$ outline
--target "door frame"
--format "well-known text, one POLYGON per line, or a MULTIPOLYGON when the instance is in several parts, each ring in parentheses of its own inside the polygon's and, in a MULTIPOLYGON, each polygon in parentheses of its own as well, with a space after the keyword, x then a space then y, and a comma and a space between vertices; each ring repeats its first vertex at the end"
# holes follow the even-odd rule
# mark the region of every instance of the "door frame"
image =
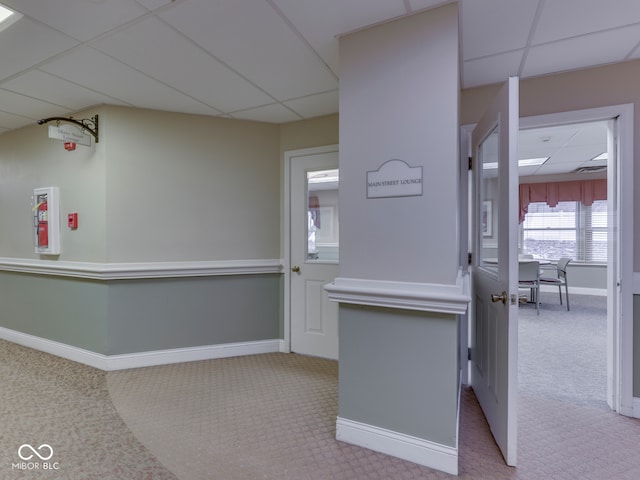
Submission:
MULTIPOLYGON (((617 162, 616 177, 613 182, 619 201, 618 217, 621 228, 617 240, 618 258, 633 258, 633 227, 633 211, 633 103, 524 117, 520 118, 520 129, 544 127, 565 124, 617 119, 617 162)), ((633 417, 633 262, 619 262, 617 279, 608 275, 607 295, 617 291, 619 309, 612 321, 612 335, 607 340, 607 363, 613 367, 608 391, 612 393, 612 398, 607 399, 617 413, 633 417), (617 281, 621 288, 616 288, 617 281)), ((460 253, 466 253, 472 245, 469 241, 468 223, 469 195, 465 191, 468 185, 467 175, 460 175, 461 206, 463 206, 460 245, 466 248, 460 253)), ((461 172, 466 171, 467 159, 470 146, 470 133, 473 127, 468 125, 460 127, 461 163, 461 172)), ((468 322, 465 323, 460 336, 461 351, 467 352, 468 346, 468 322)), ((462 380, 468 379, 469 364, 464 357, 460 357, 463 367, 462 380)), ((608 259, 608 268, 610 268, 612 259, 608 259)))
POLYGON ((283 247, 283 271, 284 275, 283 316, 283 343, 280 351, 287 353, 291 353, 291 251, 291 227, 292 223, 291 214, 291 165, 295 158, 319 154, 330 153, 337 153, 339 150, 337 144, 286 151, 284 152, 283 173, 283 227, 282 231, 283 247))

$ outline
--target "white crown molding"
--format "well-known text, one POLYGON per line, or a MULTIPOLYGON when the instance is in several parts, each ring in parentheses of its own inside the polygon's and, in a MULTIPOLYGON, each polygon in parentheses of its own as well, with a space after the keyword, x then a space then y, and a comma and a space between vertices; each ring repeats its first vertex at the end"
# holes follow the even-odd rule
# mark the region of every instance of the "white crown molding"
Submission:
POLYGON ((336 423, 336 439, 342 441, 416 463, 454 475, 458 475, 458 449, 401 433, 339 417, 336 423))
POLYGON ((215 261, 157 262, 119 263, 102 263, 59 261, 0 257, 0 271, 5 271, 45 275, 82 278, 96 280, 113 280, 209 276, 230 275, 271 274, 282 272, 282 259, 262 259, 215 261))
POLYGON ((251 341, 225 344, 209 345, 115 355, 105 355, 70 345, 5 328, 0 326, 0 338, 21 345, 83 364, 105 371, 113 371, 125 369, 146 367, 194 361, 206 360, 267 353, 273 353, 282 351, 281 339, 251 341))
POLYGON ((425 311, 458 315, 465 313, 471 300, 468 274, 463 274, 460 269, 456 284, 437 284, 417 283, 338 277, 332 283, 325 286, 329 299, 336 302, 383 307, 425 311))

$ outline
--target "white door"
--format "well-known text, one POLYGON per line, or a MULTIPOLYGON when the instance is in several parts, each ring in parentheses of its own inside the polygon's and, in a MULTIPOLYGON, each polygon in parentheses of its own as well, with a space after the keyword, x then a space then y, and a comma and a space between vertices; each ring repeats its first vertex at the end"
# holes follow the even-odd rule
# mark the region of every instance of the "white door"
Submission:
POLYGON ((338 151, 315 153, 289 157, 290 177, 290 270, 289 274, 290 296, 290 310, 291 352, 334 359, 338 359, 338 304, 329 300, 323 286, 333 281, 338 274, 339 250, 338 193, 338 151))
POLYGON ((510 78, 472 133, 474 192, 473 234, 474 250, 472 274, 474 317, 471 334, 471 383, 495 439, 508 465, 515 466, 517 450, 517 339, 518 323, 517 256, 518 196, 517 141, 519 119, 518 104, 518 78, 510 78))

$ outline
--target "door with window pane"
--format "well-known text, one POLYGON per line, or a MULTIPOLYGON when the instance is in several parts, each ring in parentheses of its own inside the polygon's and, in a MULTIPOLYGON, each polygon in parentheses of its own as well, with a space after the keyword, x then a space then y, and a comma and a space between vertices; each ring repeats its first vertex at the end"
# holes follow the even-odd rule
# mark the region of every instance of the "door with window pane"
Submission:
POLYGON ((290 216, 290 255, 291 261, 290 284, 291 346, 292 352, 334 359, 338 359, 338 304, 329 300, 323 287, 334 280, 338 273, 339 259, 338 151, 324 153, 303 155, 291 158, 290 171, 290 216))

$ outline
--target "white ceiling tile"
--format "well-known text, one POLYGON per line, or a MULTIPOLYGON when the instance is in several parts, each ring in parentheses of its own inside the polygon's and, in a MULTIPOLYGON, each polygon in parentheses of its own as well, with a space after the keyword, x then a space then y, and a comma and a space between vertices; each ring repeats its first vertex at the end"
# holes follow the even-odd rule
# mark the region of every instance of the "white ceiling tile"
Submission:
POLYGON ((84 47, 41 68, 45 71, 83 86, 96 90, 134 106, 153 109, 210 115, 215 115, 219 112, 158 82, 127 66, 89 47, 84 47))
POLYGON ((92 44, 96 48, 141 71, 219 110, 227 112, 244 109, 273 102, 273 99, 213 58, 199 47, 156 18, 149 18, 135 25, 135 28, 128 28, 92 44))
POLYGON ((516 51, 480 59, 465 61, 462 66, 463 74, 463 88, 470 88, 476 86, 504 82, 511 76, 517 75, 524 51, 516 51))
POLYGON ((142 5, 146 8, 150 10, 154 10, 168 4, 172 3, 175 0, 136 0, 137 2, 138 3, 142 5))
POLYGON ((410 11, 415 12, 425 10, 432 8, 441 6, 445 3, 456 3, 453 1, 444 2, 441 0, 408 0, 410 7, 410 11))
POLYGON ((333 72, 338 73, 338 36, 393 18, 405 15, 407 11, 402 0, 398 0, 383 2, 371 2, 367 0, 348 1, 340 0, 307 1, 293 0, 273 0, 273 2, 310 44, 314 49, 331 68, 333 72))
POLYGON ((34 123, 34 119, 26 118, 23 116, 16 115, 0 110, 0 129, 6 129, 8 130, 22 127, 34 123))
POLYGON ((595 145, 580 145, 578 146, 571 146, 563 148, 558 154, 552 156, 544 165, 551 165, 571 163, 583 163, 589 161, 596 156, 604 152, 595 145))
POLYGON ((147 12, 143 7, 130 0, 89 1, 75 0, 3 0, 3 2, 20 12, 71 36, 77 40, 85 41, 98 36, 147 12))
POLYGON ((566 162, 554 164, 548 162, 541 166, 536 172, 537 175, 547 175, 565 173, 571 172, 583 165, 584 162, 579 161, 577 162, 566 162))
POLYGON ((209 51, 216 57, 277 99, 283 100, 337 88, 337 79, 320 59, 313 55, 309 47, 267 3, 250 0, 220 0, 213 2, 206 0, 193 0, 178 5, 161 14, 162 18, 209 51))
POLYGON ((303 117, 306 118, 330 114, 338 112, 339 104, 339 95, 337 89, 336 91, 328 92, 283 102, 287 106, 303 117))
POLYGON ((9 90, 29 96, 37 95, 38 99, 75 111, 93 105, 104 104, 127 105, 116 99, 77 85, 44 72, 32 70, 9 81, 1 83, 1 86, 9 90))
POLYGON ((2 32, 2 40, 0 44, 0 80, 7 78, 19 72, 77 45, 77 42, 39 23, 24 17, 2 32))
POLYGON ((301 118, 280 104, 273 104, 239 112, 233 113, 233 118, 239 119, 250 120, 265 122, 283 123, 300 120, 301 118))
POLYGON ((583 68, 597 65, 622 61, 637 43, 640 36, 640 26, 633 26, 579 37, 534 47, 530 49, 522 72, 523 76, 532 76, 546 74, 552 71, 557 72, 583 68))
POLYGON ((640 22, 640 2, 636 0, 563 0, 559 1, 546 1, 533 37, 533 45, 613 28, 633 24, 640 22))
POLYGON ((35 99, 16 93, 6 90, 0 88, 0 103, 3 111, 10 112, 18 112, 22 115, 35 119, 55 115, 61 111, 62 107, 50 103, 35 99))
POLYGON ((527 2, 508 0, 484 0, 480 2, 475 1, 462 3, 460 9, 460 15, 462 26, 462 43, 463 61, 502 52, 525 48, 538 2, 531 1, 527 2))

